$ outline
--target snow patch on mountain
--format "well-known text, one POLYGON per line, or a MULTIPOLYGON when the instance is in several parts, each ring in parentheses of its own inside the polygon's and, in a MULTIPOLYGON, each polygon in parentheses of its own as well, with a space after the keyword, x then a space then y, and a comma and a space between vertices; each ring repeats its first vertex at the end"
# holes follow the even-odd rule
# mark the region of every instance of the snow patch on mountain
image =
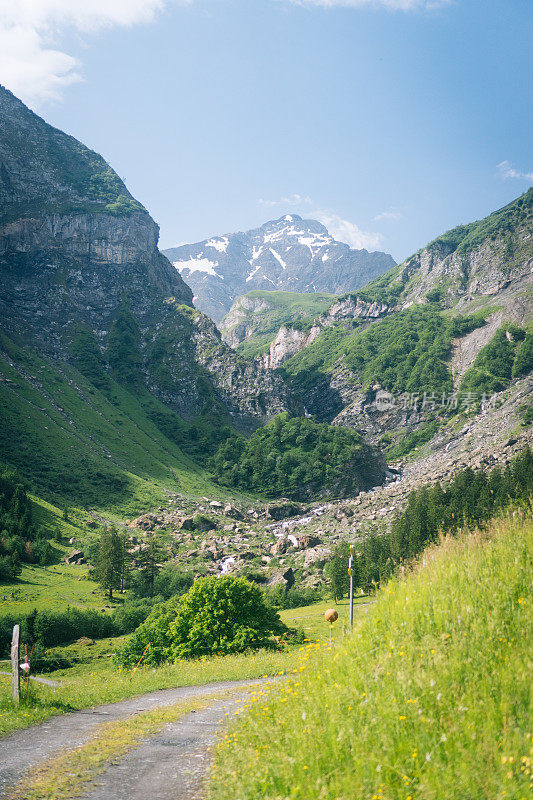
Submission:
POLYGON ((184 271, 189 274, 196 272, 200 272, 224 280, 224 277, 215 271, 215 267, 218 267, 218 262, 213 262, 206 258, 198 257, 196 258, 192 258, 187 261, 177 261, 173 262, 173 266, 183 275, 184 271))
POLYGON ((226 252, 228 247, 229 241, 228 237, 222 237, 218 238, 214 238, 210 240, 206 243, 205 248, 210 247, 215 249, 219 252, 226 252))
POLYGON ((286 262, 281 258, 281 257, 274 249, 270 248, 270 251, 272 254, 276 259, 284 270, 287 268, 286 262))

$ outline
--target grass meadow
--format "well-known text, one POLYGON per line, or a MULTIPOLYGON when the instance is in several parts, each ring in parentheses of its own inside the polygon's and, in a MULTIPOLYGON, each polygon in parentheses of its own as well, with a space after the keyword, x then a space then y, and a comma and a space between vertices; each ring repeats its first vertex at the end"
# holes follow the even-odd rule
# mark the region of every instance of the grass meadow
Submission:
POLYGON ((409 573, 395 578, 379 592, 376 603, 361 614, 352 636, 339 641, 307 643, 298 653, 298 674, 268 693, 259 691, 218 745, 210 785, 210 800, 234 800, 299 798, 303 800, 444 800, 525 800, 530 791, 532 755, 530 704, 532 638, 531 587, 533 540, 533 521, 530 513, 496 519, 485 532, 463 533, 429 548, 409 573))

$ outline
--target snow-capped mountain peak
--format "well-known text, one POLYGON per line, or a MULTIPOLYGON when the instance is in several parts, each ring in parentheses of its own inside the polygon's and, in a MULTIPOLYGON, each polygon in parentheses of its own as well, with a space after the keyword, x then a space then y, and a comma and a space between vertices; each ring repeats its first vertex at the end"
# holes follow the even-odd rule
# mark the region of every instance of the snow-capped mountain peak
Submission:
POLYGON ((387 253, 351 249, 348 245, 335 240, 320 222, 293 214, 288 214, 280 218, 267 222, 259 228, 248 231, 214 237, 199 243, 172 248, 163 251, 193 290, 195 297, 195 305, 218 322, 222 319, 238 296, 253 289, 264 289, 300 292, 327 292, 339 294, 355 290, 392 267, 395 262, 387 253))

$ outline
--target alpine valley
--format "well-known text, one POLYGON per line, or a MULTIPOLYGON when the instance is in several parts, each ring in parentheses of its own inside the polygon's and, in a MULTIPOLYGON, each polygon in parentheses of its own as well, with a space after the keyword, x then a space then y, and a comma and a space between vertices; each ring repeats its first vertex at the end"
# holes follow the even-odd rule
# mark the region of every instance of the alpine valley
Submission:
MULTIPOLYGON (((325 567, 339 542, 383 534, 419 486, 452 479, 467 468, 486 469, 507 464, 531 441, 533 189, 484 219, 450 230, 398 266, 388 254, 355 250, 335 240, 320 223, 291 214, 252 230, 159 252, 157 225, 106 162, 75 139, 49 125, 0 86, 0 460, 7 487, 16 468, 40 523, 52 543, 51 559, 66 561, 85 580, 100 527, 114 523, 122 529, 135 573, 149 542, 157 541, 152 569, 185 575, 242 574, 275 587, 320 590, 326 579, 325 567)), ((38 569, 31 545, 19 553, 4 536, 2 558, 20 557, 28 569, 38 569)), ((19 597, 25 610, 52 590, 55 573, 48 572, 40 588, 19 597)), ((10 588, 18 593, 16 574, 10 588)))

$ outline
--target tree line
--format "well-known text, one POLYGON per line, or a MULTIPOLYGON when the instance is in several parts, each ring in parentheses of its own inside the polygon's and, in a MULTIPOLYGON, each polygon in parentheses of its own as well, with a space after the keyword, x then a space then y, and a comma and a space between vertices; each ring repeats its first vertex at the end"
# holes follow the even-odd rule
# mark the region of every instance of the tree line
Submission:
MULTIPOLYGON (((467 469, 460 471, 445 488, 438 482, 432 486, 425 486, 411 492, 404 510, 393 518, 390 532, 380 535, 373 533, 356 544, 353 565, 354 585, 366 591, 372 591, 376 585, 386 581, 399 566, 417 557, 427 545, 438 540, 439 535, 452 533, 463 527, 480 526, 500 510, 514 502, 521 504, 529 502, 533 494, 533 455, 528 446, 504 468, 497 466, 490 471, 467 469)), ((325 567, 332 592, 336 597, 342 597, 349 589, 348 567, 349 547, 347 542, 340 542, 335 549, 333 557, 325 567)))
POLYGON ((19 473, 12 468, 0 466, 0 581, 12 581, 20 574, 23 563, 35 563, 43 565, 50 563, 54 557, 54 549, 48 540, 46 531, 34 520, 31 501, 27 493, 27 485, 19 473))
POLYGON ((215 479, 222 484, 275 497, 284 496, 295 500, 321 496, 350 496, 362 488, 367 488, 380 482, 383 474, 377 459, 358 433, 350 429, 297 417, 292 419, 286 413, 278 415, 271 423, 256 431, 249 439, 236 435, 229 438, 220 446, 210 465, 215 479))

